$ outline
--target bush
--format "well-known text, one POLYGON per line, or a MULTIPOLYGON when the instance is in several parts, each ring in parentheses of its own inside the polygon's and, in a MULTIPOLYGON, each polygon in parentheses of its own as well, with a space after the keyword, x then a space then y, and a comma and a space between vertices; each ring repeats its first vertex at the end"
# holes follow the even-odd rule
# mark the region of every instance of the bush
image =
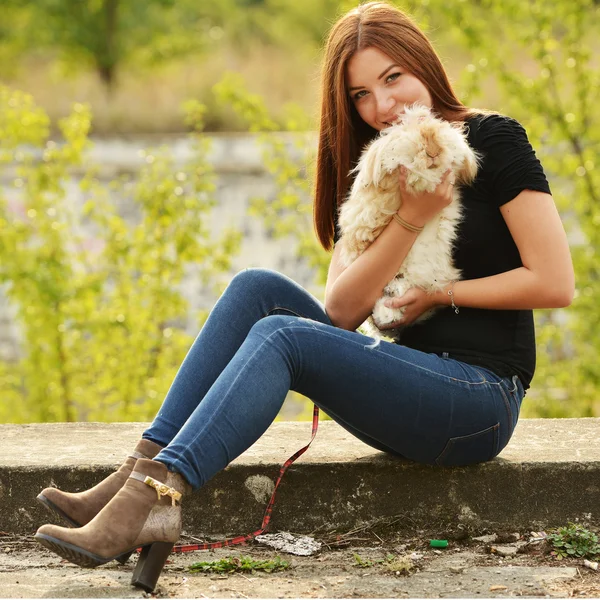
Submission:
POLYGON ((187 104, 187 117, 196 151, 193 161, 180 167, 162 150, 145 152, 145 164, 136 180, 118 179, 101 188, 93 167, 86 165, 85 175, 77 184, 86 201, 82 212, 75 209, 66 193, 73 168, 82 168, 89 146, 90 110, 79 104, 60 124, 63 141, 60 145, 48 139, 48 118, 27 95, 0 86, 0 165, 17 165, 12 184, 0 197, 0 281, 17 310, 17 319, 23 335, 22 357, 16 364, 0 363, 1 422, 104 420, 145 420, 154 415, 192 341, 182 328, 188 313, 188 304, 177 290, 186 270, 194 269, 205 284, 220 284, 219 275, 227 271, 242 238, 239 232, 227 230, 220 240, 212 240, 205 221, 214 205, 213 173, 205 158, 208 148, 201 134, 203 108, 195 102, 187 104), (139 215, 135 224, 129 224, 118 212, 108 190, 133 205, 139 215), (79 233, 84 224, 96 231, 92 243, 79 233))

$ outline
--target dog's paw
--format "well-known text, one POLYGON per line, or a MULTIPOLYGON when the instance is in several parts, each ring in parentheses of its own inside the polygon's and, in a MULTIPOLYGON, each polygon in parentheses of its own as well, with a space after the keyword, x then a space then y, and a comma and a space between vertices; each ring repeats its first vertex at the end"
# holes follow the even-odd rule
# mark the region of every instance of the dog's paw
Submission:
POLYGON ((375 323, 372 315, 361 325, 360 332, 375 339, 381 339, 381 340, 393 342, 399 334, 399 330, 395 329, 389 330, 383 330, 378 327, 375 323))
POLYGON ((392 308, 385 306, 384 302, 388 299, 384 296, 377 301, 374 307, 372 315, 375 325, 379 328, 381 328, 396 322, 400 320, 404 313, 404 307, 398 308, 392 308))

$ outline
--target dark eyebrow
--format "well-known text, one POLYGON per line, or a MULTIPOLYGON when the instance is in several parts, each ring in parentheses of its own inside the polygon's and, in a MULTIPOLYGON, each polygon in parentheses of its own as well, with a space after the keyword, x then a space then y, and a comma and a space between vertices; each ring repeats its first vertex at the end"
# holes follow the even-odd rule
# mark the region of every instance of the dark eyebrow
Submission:
MULTIPOLYGON (((388 67, 378 76, 378 80, 384 77, 387 72, 396 67, 399 65, 393 64, 388 67)), ((352 87, 348 88, 348 91, 352 91, 364 88, 364 86, 358 86, 356 87, 352 87)))

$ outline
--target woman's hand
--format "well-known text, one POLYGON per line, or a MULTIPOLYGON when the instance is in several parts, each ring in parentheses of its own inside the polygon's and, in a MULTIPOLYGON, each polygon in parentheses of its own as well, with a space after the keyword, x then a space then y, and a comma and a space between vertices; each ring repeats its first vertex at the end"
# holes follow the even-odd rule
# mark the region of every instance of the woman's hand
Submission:
POLYGON ((453 187, 455 179, 450 169, 444 175, 441 181, 433 192, 424 192, 416 194, 412 194, 407 188, 407 180, 410 175, 409 170, 403 166, 400 170, 399 181, 402 204, 398 212, 401 217, 411 224, 419 227, 423 226, 437 214, 451 203, 453 187))
POLYGON ((429 294, 420 288, 410 288, 406 293, 399 297, 393 298, 388 298, 384 303, 387 307, 395 309, 405 307, 403 315, 401 319, 392 323, 381 326, 378 325, 379 329, 386 330, 408 325, 412 323, 425 312, 437 305, 434 299, 434 296, 429 294))

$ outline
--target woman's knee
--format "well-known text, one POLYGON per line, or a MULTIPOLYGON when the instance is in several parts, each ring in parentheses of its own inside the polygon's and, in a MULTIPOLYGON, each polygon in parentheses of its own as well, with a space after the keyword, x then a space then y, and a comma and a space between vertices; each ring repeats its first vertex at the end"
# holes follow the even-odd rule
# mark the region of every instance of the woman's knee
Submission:
POLYGON ((300 321, 304 321, 306 319, 292 315, 268 315, 256 322, 250 331, 265 338, 270 337, 277 332, 283 338, 287 337, 291 332, 294 326, 298 325, 300 321))
POLYGON ((247 268, 237 273, 230 282, 229 287, 238 290, 255 292, 267 289, 276 284, 280 284, 285 277, 276 271, 262 268, 247 268))

